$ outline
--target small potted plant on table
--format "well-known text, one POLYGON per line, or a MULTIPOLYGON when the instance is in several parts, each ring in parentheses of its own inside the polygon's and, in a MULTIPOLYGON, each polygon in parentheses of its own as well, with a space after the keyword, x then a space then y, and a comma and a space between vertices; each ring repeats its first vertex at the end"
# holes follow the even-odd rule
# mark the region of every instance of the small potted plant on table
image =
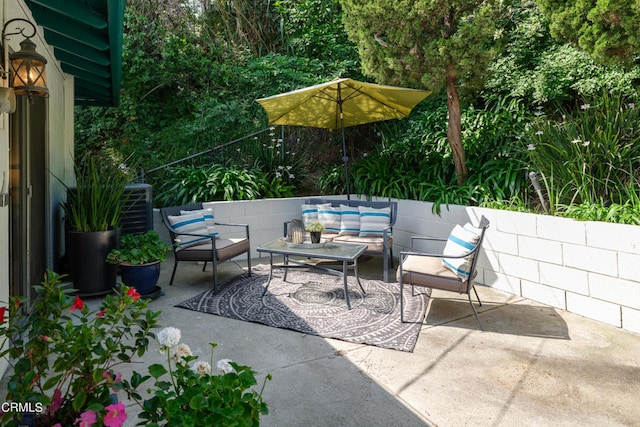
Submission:
POLYGON ((161 241, 159 234, 155 230, 150 230, 142 234, 129 234, 121 236, 120 248, 112 250, 107 257, 107 262, 111 264, 116 264, 120 266, 120 273, 123 283, 129 286, 133 286, 142 296, 148 296, 156 291, 160 270, 161 262, 165 261, 167 252, 171 249, 169 245, 161 241))
POLYGON ((323 224, 319 221, 313 221, 306 225, 305 229, 310 232, 311 243, 320 243, 321 238, 321 234, 324 229, 324 228, 323 224))

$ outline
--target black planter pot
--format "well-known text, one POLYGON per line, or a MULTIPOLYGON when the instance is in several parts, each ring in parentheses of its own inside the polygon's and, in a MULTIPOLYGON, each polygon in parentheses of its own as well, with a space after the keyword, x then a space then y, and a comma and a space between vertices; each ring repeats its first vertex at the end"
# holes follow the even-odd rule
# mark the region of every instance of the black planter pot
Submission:
POLYGON ((159 278, 161 262, 157 261, 158 262, 141 265, 120 265, 120 273, 123 284, 135 288, 142 296, 150 294, 156 290, 156 285, 159 278))
POLYGON ((117 265, 108 264, 106 260, 107 254, 113 249, 119 248, 120 234, 120 229, 106 231, 90 232, 83 232, 67 231, 67 239, 71 278, 80 296, 96 296, 110 293, 116 285, 117 273, 117 265))
POLYGON ((310 232, 310 235, 311 243, 316 243, 314 244, 320 243, 321 237, 321 232, 310 232))

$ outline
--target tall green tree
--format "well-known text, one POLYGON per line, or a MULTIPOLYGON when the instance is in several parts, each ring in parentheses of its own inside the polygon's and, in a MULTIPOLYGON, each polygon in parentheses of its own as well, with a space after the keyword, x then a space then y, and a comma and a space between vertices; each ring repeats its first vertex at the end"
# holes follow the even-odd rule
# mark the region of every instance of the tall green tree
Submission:
POLYGON ((633 64, 640 51, 640 9, 638 0, 538 0, 542 10, 551 20, 550 31, 553 36, 563 42, 569 42, 588 52, 596 60, 603 63, 620 63, 628 65, 633 64))
POLYGON ((488 65, 493 58, 501 35, 496 29, 496 25, 509 11, 500 0, 342 0, 345 26, 349 35, 358 45, 363 71, 382 83, 425 88, 434 91, 446 90, 448 105, 448 140, 452 151, 458 184, 462 184, 468 174, 465 151, 462 143, 461 130, 460 95, 462 90, 474 91, 480 88, 485 77, 488 65))
POLYGON ((325 62, 335 64, 338 71, 343 71, 337 77, 345 77, 358 78, 361 72, 357 50, 355 44, 349 40, 342 21, 342 8, 338 0, 280 0, 274 3, 282 18, 282 25, 286 46, 286 54, 301 57, 321 59, 325 62))
POLYGON ((622 93, 628 95, 634 94, 637 90, 635 81, 640 77, 640 66, 625 68, 620 66, 602 65, 586 52, 573 44, 561 42, 552 37, 549 31, 550 20, 542 12, 538 4, 532 0, 521 0, 520 5, 514 4, 513 12, 504 29, 508 39, 502 52, 489 67, 490 73, 481 97, 490 103, 500 105, 506 99, 518 99, 531 108, 553 109, 558 107, 567 108, 571 105, 579 107, 582 103, 575 103, 575 99, 596 97, 604 93, 622 93))

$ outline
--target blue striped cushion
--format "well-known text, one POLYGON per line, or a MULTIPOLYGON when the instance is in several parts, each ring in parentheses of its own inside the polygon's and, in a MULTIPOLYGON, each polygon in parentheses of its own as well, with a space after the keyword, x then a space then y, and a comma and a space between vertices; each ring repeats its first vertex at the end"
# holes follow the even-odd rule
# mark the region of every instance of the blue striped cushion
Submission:
POLYGON ((175 216, 168 216, 169 222, 176 232, 177 234, 175 238, 177 246, 180 249, 202 243, 204 243, 209 240, 209 231, 204 216, 200 213, 195 214, 187 214, 175 216), (180 233, 198 234, 202 236, 193 236, 180 233))
POLYGON ((360 231, 360 216, 358 207, 352 207, 345 205, 340 205, 341 212, 340 227, 339 235, 358 235, 360 231))
MULTIPOLYGON (((478 242, 480 237, 475 228, 468 223, 463 227, 456 225, 452 231, 448 239, 444 250, 444 254, 449 256, 462 255, 468 252, 474 248, 478 242)), ((463 281, 467 279, 471 273, 470 269, 473 258, 469 256, 462 258, 442 258, 442 264, 453 272, 463 281)))
POLYGON ((322 223, 325 228, 325 232, 330 233, 339 233, 340 229, 341 213, 340 207, 326 206, 328 207, 318 207, 318 220, 322 223))
POLYGON ((362 206, 359 206, 360 228, 359 236, 363 237, 370 236, 376 236, 383 237, 383 230, 390 225, 391 212, 391 208, 374 208, 362 206))
POLYGON ((310 223, 318 220, 318 209, 325 207, 331 207, 331 202, 326 204, 302 204, 302 219, 305 227, 310 223))
POLYGON ((182 215, 187 214, 202 214, 204 218, 208 230, 208 234, 213 235, 218 235, 218 232, 216 230, 214 215, 213 210, 209 208, 205 209, 199 210, 193 210, 189 211, 181 210, 180 212, 182 215))

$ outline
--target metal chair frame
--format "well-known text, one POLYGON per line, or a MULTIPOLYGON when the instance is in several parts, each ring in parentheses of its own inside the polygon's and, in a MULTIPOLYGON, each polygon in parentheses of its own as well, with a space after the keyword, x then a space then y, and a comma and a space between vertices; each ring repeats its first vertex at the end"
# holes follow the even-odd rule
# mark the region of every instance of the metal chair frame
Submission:
POLYGON ((174 260, 174 265, 170 283, 170 287, 173 283, 177 267, 179 261, 204 261, 203 272, 205 271, 208 262, 212 262, 213 266, 213 283, 214 293, 217 292, 218 278, 217 268, 219 263, 235 257, 245 252, 247 253, 247 259, 248 275, 251 276, 251 257, 249 228, 249 224, 242 224, 215 222, 215 226, 239 227, 243 227, 245 231, 246 240, 249 241, 248 249, 223 259, 219 258, 216 245, 217 236, 207 236, 196 234, 189 234, 176 231, 171 225, 167 216, 180 215, 182 211, 200 210, 204 208, 202 203, 195 203, 184 205, 164 208, 160 209, 162 221, 167 228, 173 242, 177 235, 185 235, 206 237, 211 239, 211 251, 206 256, 203 251, 198 251, 204 253, 201 257, 196 256, 193 248, 197 248, 197 245, 191 248, 179 249, 173 244, 174 260), (188 253, 191 256, 185 257, 188 253))
MULTIPOLYGON (((473 282, 476 275, 476 266, 478 258, 478 254, 483 242, 486 231, 490 224, 487 218, 482 216, 478 227, 481 231, 477 244, 471 250, 464 254, 454 256, 446 254, 439 254, 420 252, 414 250, 414 242, 418 240, 425 241, 446 242, 447 239, 425 237, 421 236, 412 236, 412 251, 402 251, 400 254, 401 259, 399 264, 398 277, 400 284, 400 296, 401 322, 404 322, 404 299, 403 295, 404 281, 404 272, 403 265, 408 256, 450 258, 464 258, 472 256, 472 261, 470 267, 471 273, 467 279, 462 282, 462 288, 459 294, 466 293, 475 317, 479 325, 481 330, 483 330, 483 325, 479 318, 478 313, 471 299, 471 289, 475 293, 479 306, 483 306, 473 282)), ((427 287, 431 289, 452 290, 432 284, 430 285, 408 283, 412 286, 412 295, 415 286, 427 287)), ((451 280, 451 283, 457 283, 454 278, 444 278, 440 277, 439 280, 451 280)))

